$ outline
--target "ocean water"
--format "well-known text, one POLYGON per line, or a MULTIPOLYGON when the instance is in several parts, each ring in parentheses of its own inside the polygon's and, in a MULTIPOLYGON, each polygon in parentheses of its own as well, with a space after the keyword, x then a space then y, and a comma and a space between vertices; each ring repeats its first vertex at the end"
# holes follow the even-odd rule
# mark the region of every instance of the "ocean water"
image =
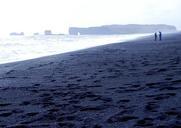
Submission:
POLYGON ((115 35, 97 36, 99 35, 94 36, 90 35, 82 36, 62 35, 42 36, 44 35, 32 36, 12 36, 5 38, 0 38, 0 64, 8 63, 13 62, 31 59, 57 54, 69 52, 88 48, 107 44, 121 42, 138 38, 149 34, 135 34, 133 35, 115 35))

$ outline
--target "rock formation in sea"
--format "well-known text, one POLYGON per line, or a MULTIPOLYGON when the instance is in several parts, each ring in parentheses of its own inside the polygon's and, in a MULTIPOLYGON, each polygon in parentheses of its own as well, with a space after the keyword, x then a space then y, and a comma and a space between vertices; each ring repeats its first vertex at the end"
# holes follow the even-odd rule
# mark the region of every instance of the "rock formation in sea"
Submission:
POLYGON ((8 35, 13 36, 24 36, 24 32, 19 32, 21 33, 15 32, 13 32, 8 35))
POLYGON ((50 30, 45 30, 44 33, 44 35, 52 35, 52 31, 50 30))
POLYGON ((159 31, 166 32, 173 32, 177 31, 176 27, 171 25, 160 24, 154 25, 141 25, 133 24, 129 24, 127 25, 107 25, 95 27, 82 28, 76 27, 70 27, 69 30, 69 34, 72 35, 80 35, 105 35, 122 34, 130 34, 147 33, 151 33, 159 31))

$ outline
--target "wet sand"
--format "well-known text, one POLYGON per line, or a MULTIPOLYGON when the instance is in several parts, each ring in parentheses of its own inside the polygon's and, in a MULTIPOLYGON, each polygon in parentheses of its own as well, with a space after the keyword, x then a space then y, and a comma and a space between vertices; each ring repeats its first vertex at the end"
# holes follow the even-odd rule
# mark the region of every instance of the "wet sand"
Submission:
POLYGON ((123 128, 176 128, 181 127, 181 40, 181 33, 164 35, 163 40, 155 42, 152 37, 145 38, 127 42, 107 45, 69 53, 20 62, 10 64, 0 65, 0 127, 17 128, 47 128, 123 128))

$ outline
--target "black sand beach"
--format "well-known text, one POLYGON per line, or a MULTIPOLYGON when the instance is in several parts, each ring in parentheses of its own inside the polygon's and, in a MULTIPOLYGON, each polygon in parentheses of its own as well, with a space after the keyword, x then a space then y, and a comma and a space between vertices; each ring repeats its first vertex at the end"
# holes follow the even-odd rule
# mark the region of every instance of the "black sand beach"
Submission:
POLYGON ((177 128, 181 127, 181 44, 181 33, 173 34, 163 35, 163 41, 154 41, 153 37, 150 37, 127 42, 107 45, 79 51, 32 60, 10 64, 0 65, 0 127, 3 128, 52 128, 143 128, 177 128))

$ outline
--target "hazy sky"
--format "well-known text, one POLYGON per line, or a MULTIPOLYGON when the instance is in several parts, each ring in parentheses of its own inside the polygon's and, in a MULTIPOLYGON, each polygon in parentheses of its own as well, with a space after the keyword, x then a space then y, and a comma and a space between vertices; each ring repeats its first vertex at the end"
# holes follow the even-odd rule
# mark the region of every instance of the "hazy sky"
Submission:
POLYGON ((174 25, 181 30, 181 8, 181 0, 0 0, 0 35, 5 34, 16 31, 18 32, 23 31, 26 33, 38 32, 42 32, 46 29, 50 29, 58 33, 67 33, 69 26, 75 26, 84 27, 101 25, 110 24, 157 24, 169 24, 174 25))

